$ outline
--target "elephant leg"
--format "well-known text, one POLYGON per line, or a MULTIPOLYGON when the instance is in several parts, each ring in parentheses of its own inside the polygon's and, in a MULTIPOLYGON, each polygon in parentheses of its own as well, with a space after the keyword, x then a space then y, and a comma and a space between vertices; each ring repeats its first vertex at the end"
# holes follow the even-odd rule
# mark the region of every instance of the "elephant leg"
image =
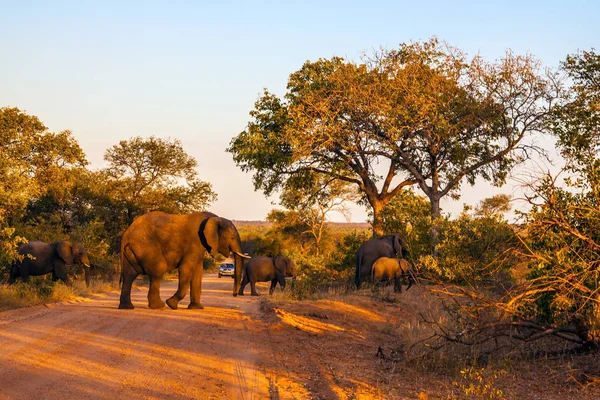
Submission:
POLYGON ((186 296, 189 289, 192 278, 193 266, 183 260, 178 269, 179 278, 178 283, 178 289, 173 296, 172 296, 167 300, 167 304, 170 308, 174 309, 178 309, 178 303, 186 296))
POLYGON ((398 293, 402 293, 402 280, 400 277, 396 277, 394 280, 394 292, 398 293))
POLYGON ((15 264, 13 264, 11 268, 11 271, 10 276, 8 282, 10 284, 15 283, 17 277, 21 276, 20 275, 18 266, 15 264))
POLYGON ((271 285, 269 291, 269 295, 272 295, 274 291, 277 284, 277 279, 273 279, 271 282, 271 285))
POLYGON ((241 281, 239 292, 238 290, 238 295, 243 296, 244 294, 244 290, 249 281, 248 280, 247 274, 244 272, 242 282, 241 281))
POLYGON ((156 276, 150 276, 150 284, 148 294, 148 302, 149 308, 153 309, 157 309, 161 308, 165 306, 165 304, 160 297, 160 282, 161 278, 156 276))
POLYGON ((192 274, 192 278, 190 286, 190 304, 188 305, 188 309, 204 309, 204 307, 201 303, 200 299, 201 299, 202 284, 203 274, 203 267, 202 262, 198 262, 192 274))
POLYGON ((286 285, 285 275, 281 274, 283 275, 279 276, 276 278, 280 285, 282 289, 282 292, 285 289, 286 285))
POLYGON ((137 271, 132 268, 124 266, 123 267, 122 279, 122 283, 120 300, 119 309, 133 309, 134 307, 131 301, 131 290, 133 282, 139 274, 137 271))
POLYGON ((52 270, 53 276, 53 281, 55 278, 61 280, 66 284, 70 284, 70 279, 67 273, 67 268, 65 264, 55 262, 54 264, 55 266, 53 272, 52 270))
POLYGON ((255 288, 256 282, 252 280, 250 280, 251 290, 251 296, 259 296, 259 295, 256 291, 256 286, 255 288))
POLYGON ((20 275, 22 278, 23 282, 29 282, 29 278, 30 274, 29 273, 29 269, 27 265, 21 265, 20 271, 20 275))

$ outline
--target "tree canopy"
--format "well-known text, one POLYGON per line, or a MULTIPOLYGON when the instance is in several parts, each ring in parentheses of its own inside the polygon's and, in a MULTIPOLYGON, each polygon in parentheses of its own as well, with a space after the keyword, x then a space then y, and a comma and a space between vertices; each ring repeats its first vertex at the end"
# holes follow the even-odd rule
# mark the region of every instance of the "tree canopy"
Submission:
POLYGON ((181 213, 203 211, 210 203, 216 199, 216 195, 212 190, 210 183, 199 180, 195 169, 197 165, 196 160, 185 152, 179 140, 164 139, 153 137, 147 138, 135 137, 127 141, 122 141, 106 151, 105 160, 110 164, 104 171, 114 191, 112 197, 125 203, 130 223, 135 215, 153 210, 158 210, 181 213))
POLYGON ((404 187, 416 183, 429 199, 434 220, 440 217, 440 199, 448 194, 456 196, 464 178, 473 185, 478 176, 501 185, 514 164, 524 159, 531 148, 522 143, 527 134, 542 130, 559 87, 553 76, 544 75, 539 62, 530 56, 517 56, 509 52, 503 59, 490 63, 477 56, 470 59, 460 51, 436 39, 424 42, 404 43, 394 50, 382 50, 360 64, 337 57, 305 63, 300 70, 291 74, 283 99, 265 90, 250 114, 251 120, 245 130, 232 140, 229 149, 236 163, 245 171, 254 171, 254 186, 268 194, 296 183, 289 177, 310 172, 354 184, 372 210, 374 232, 380 234, 382 230, 380 215, 382 209, 404 187))

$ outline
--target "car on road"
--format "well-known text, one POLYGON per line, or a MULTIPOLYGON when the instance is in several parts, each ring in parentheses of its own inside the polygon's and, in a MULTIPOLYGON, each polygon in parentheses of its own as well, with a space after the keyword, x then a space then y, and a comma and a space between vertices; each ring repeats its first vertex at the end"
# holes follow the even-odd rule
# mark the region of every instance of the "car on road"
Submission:
POLYGON ((235 267, 233 263, 227 262, 225 263, 221 263, 218 268, 218 278, 220 278, 223 276, 229 276, 234 277, 235 267))

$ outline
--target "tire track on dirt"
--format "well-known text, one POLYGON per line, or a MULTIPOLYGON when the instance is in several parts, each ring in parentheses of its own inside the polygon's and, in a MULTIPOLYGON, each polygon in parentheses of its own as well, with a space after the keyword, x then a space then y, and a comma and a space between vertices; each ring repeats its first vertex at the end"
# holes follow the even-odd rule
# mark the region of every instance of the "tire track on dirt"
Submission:
MULTIPOLYGON (((39 398, 44 399, 111 399, 122 398, 221 399, 230 398, 248 400, 269 398, 265 369, 257 366, 263 354, 270 346, 259 338, 264 329, 256 299, 241 299, 230 296, 230 284, 208 276, 205 282, 204 310, 151 310, 146 307, 146 291, 134 292, 132 298, 137 310, 118 310, 118 292, 96 297, 83 303, 54 305, 48 308, 31 308, 0 313, 0 398, 23 399, 39 398)), ((176 289, 176 282, 166 281, 161 292, 163 299, 176 289)))
MULTIPOLYGON (((28 374, 44 376, 43 370, 50 370, 52 374, 56 374, 56 365, 64 365, 68 363, 76 367, 79 372, 68 370, 61 371, 58 375, 70 377, 81 375, 86 375, 79 364, 83 360, 94 360, 86 349, 97 349, 89 343, 93 343, 93 338, 102 332, 113 326, 112 321, 103 321, 100 326, 93 323, 92 318, 86 318, 80 323, 84 330, 76 330, 70 329, 68 333, 59 336, 65 340, 58 344, 53 342, 38 349, 35 348, 29 351, 13 353, 7 360, 13 363, 24 366, 28 374), (72 332, 75 336, 67 336, 72 332), (74 353, 72 349, 78 349, 74 353)), ((22 392, 46 393, 55 383, 42 378, 25 381, 14 387, 16 393, 22 392)), ((68 390, 68 388, 61 388, 61 391, 68 390)), ((63 328, 55 328, 55 331, 63 328)))

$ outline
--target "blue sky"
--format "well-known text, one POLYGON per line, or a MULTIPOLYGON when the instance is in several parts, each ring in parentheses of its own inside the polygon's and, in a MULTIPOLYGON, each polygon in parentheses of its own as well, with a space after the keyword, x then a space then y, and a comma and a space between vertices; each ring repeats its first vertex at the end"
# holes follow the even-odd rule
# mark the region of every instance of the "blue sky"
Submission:
MULTIPOLYGON (((434 35, 471 54, 479 53, 488 59, 500 58, 507 47, 518 53, 531 52, 550 67, 556 67, 565 56, 580 49, 600 48, 600 1, 511 1, 495 2, 473 1, 423 1, 419 2, 383 1, 360 2, 348 1, 222 1, 218 2, 98 1, 0 1, 0 106, 15 106, 37 116, 54 132, 70 128, 95 169, 102 167, 105 149, 134 135, 180 138, 186 151, 197 159, 201 178, 212 183, 220 198, 210 210, 232 219, 263 219, 273 206, 262 194, 254 192, 250 176, 238 170, 225 149, 232 138, 244 129, 254 102, 264 87, 283 95, 289 74, 300 68, 303 62, 336 55, 353 59, 380 47, 392 48, 405 41, 427 39, 434 35)), ((495 192, 514 193, 513 185, 497 189, 483 183, 474 188, 464 187, 461 201, 443 203, 445 211, 457 213, 464 203, 473 203, 495 192)), ((355 206, 351 220, 363 221, 367 213, 355 206)))

